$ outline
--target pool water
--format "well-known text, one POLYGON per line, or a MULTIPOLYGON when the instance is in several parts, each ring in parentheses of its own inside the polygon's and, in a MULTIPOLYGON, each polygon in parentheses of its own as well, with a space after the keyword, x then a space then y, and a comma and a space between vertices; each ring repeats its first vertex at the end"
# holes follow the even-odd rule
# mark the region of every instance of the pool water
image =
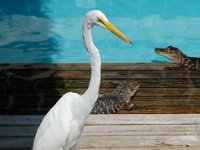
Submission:
POLYGON ((16 1, 10 0, 0 0, 0 63, 89 63, 89 58, 84 46, 81 33, 83 18, 84 14, 93 9, 98 9, 104 12, 110 21, 133 42, 133 46, 128 45, 112 34, 104 29, 96 26, 93 30, 93 39, 101 54, 103 63, 121 63, 152 62, 165 62, 169 60, 156 54, 153 50, 157 47, 166 47, 172 45, 179 48, 186 54, 191 56, 200 57, 200 29, 200 0, 110 0, 25 0, 20 0, 16 1))

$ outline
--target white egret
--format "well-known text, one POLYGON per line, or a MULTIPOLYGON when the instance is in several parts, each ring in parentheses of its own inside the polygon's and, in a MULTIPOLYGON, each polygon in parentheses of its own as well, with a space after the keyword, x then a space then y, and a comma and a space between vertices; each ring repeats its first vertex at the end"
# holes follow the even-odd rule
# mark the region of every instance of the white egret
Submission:
POLYGON ((95 46, 93 42, 92 37, 91 30, 94 25, 98 25, 110 31, 129 44, 132 44, 128 38, 127 38, 110 23, 106 17, 101 11, 97 10, 92 10, 85 15, 82 29, 82 33, 84 41, 85 46, 90 56, 91 70, 91 78, 89 83, 89 87, 83 95, 78 95, 80 94, 70 92, 63 95, 53 107, 49 111, 42 121, 37 131, 34 141, 33 146, 33 150, 72 150, 76 149, 77 142, 83 130, 85 121, 88 117, 98 97, 101 75, 101 62, 100 55, 98 50, 95 46))

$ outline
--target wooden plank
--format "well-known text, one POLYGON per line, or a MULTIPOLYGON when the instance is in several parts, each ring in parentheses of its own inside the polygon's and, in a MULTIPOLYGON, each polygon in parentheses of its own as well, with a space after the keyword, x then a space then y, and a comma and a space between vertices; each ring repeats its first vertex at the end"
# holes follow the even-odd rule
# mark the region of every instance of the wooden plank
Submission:
MULTIPOLYGON (((145 109, 127 110, 122 110, 117 113, 120 114, 172 114, 170 113, 177 114, 182 114, 186 113, 187 114, 200 113, 200 105, 177 105, 174 106, 170 105, 164 106, 160 105, 150 106, 142 105, 146 108, 145 109)), ((20 115, 22 114, 27 115, 42 114, 46 114, 49 110, 49 106, 50 108, 49 104, 48 107, 38 106, 36 105, 34 108, 31 104, 30 106, 25 106, 23 107, 19 106, 16 108, 12 108, 12 110, 6 109, 5 110, 4 106, 0 107, 0 113, 5 115, 8 114, 12 115, 16 114, 20 115)), ((52 105, 53 107, 53 104, 52 105)))
MULTIPOLYGON (((129 79, 148 78, 199 78, 200 74, 200 72, 188 71, 151 71, 153 70, 137 71, 133 70, 123 71, 119 70, 115 71, 105 70, 107 71, 102 71, 101 78, 104 79, 129 79)), ((89 71, 57 71, 56 73, 55 71, 51 78, 57 78, 74 79, 78 79, 76 78, 85 79, 89 79, 91 74, 91 72, 89 71)))
MULTIPOLYGON (((197 95, 180 95, 174 96, 170 95, 162 96, 157 95, 149 96, 139 96, 137 93, 136 95, 132 100, 136 102, 146 103, 147 104, 151 102, 154 103, 154 102, 159 104, 160 105, 170 102, 180 104, 188 104, 193 105, 194 102, 194 105, 198 105, 199 103, 199 96, 197 95)), ((27 99, 31 100, 35 100, 37 97, 37 95, 34 95, 34 93, 30 94, 20 95, 15 96, 15 99, 16 103, 24 103, 28 101, 27 99), (28 98, 29 97, 31 98, 28 98)), ((57 102, 62 95, 58 95, 57 94, 53 95, 45 95, 45 102, 47 102, 49 103, 46 103, 47 107, 51 102, 53 103, 57 102)), ((8 96, 0 96, 0 98, 5 100, 6 98, 7 100, 8 96)), ((7 101, 0 101, 0 104, 6 104, 9 102, 7 101)), ((108 92, 107 90, 104 92, 108 92)), ((45 103, 43 104, 45 105, 45 103)))
MULTIPOLYGON (((171 145, 165 146, 165 144, 162 145, 161 143, 162 146, 155 146, 151 147, 153 146, 149 147, 151 146, 145 147, 137 147, 125 148, 113 148, 116 150, 133 150, 133 149, 134 148, 134 150, 169 150, 169 149, 172 150, 180 150, 181 147, 181 150, 189 150, 187 149, 194 150, 199 150, 199 146, 189 146, 189 149, 187 144, 186 146, 185 144, 185 148, 184 146, 180 146, 176 145, 178 146, 171 145)), ((91 148, 79 148, 78 146, 77 150, 94 150, 92 149, 99 150, 112 150, 112 148, 95 148, 97 147, 91 148)))
MULTIPOLYGON (((150 78, 144 79, 140 78, 142 79, 132 79, 135 81, 139 82, 141 88, 157 88, 161 87, 170 88, 179 88, 177 87, 186 88, 194 87, 199 88, 200 86, 200 78, 187 78, 189 79, 178 78, 172 79, 174 78, 168 78, 164 79, 158 78, 150 78)), ((49 89, 49 88, 53 89, 60 88, 84 88, 88 87, 89 81, 89 79, 53 79, 47 78, 37 83, 37 87, 38 89, 43 88, 49 89)), ((101 82, 101 88, 112 88, 116 87, 111 83, 118 83, 123 81, 126 79, 103 79, 101 82)), ((32 90, 34 90, 34 87, 30 88, 32 87, 27 88, 27 83, 22 83, 22 80, 14 79, 12 81, 13 86, 14 84, 16 88, 25 88, 32 90)), ((1 85, 5 84, 5 80, 0 80, 0 85, 3 84, 1 85)))
POLYGON ((146 109, 144 110, 135 110, 129 111, 125 110, 121 110, 118 114, 172 114, 170 113, 175 114, 199 114, 200 112, 200 108, 199 104, 198 106, 194 106, 190 105, 192 106, 182 105, 184 106, 158 106, 160 107, 156 106, 145 106, 146 109))
MULTIPOLYGON (((119 114, 172 114, 170 113, 177 114, 192 114, 196 113, 199 114, 200 112, 200 106, 172 106, 174 107, 170 106, 147 106, 145 108, 147 109, 143 110, 140 109, 138 110, 130 110, 132 111, 126 110, 122 110, 117 113, 119 114)), ((23 115, 21 114, 28 115, 32 115, 36 114, 40 115, 41 114, 45 114, 49 111, 49 107, 43 107, 40 109, 35 108, 31 107, 22 107, 24 108, 13 109, 13 111, 8 110, 4 109, 1 109, 0 113, 6 115, 6 114, 15 115, 23 115)))
POLYGON ((0 149, 4 150, 5 149, 10 149, 17 148, 21 149, 19 148, 24 148, 28 149, 28 148, 30 149, 33 143, 34 138, 32 137, 24 137, 18 138, 20 137, 16 138, 17 137, 13 138, 0 138, 0 149))
POLYGON ((85 127, 82 136, 125 136, 150 136, 154 135, 165 136, 165 135, 170 136, 174 136, 189 135, 187 136, 193 135, 200 136, 200 125, 159 125, 161 124, 157 125, 129 125, 131 124, 126 125, 122 124, 124 125, 100 125, 96 126, 92 125, 91 126, 87 125, 85 127))
MULTIPOLYGON (((140 96, 136 95, 132 100, 133 101, 137 104, 139 105, 152 106, 170 106, 168 105, 175 106, 183 106, 181 105, 190 106, 196 106, 200 105, 199 97, 195 95, 187 96, 180 96, 182 95, 174 96, 169 95, 165 96, 140 96)), ((26 99, 25 100, 23 96, 21 97, 16 97, 14 106, 18 107, 29 106, 34 106, 32 102, 32 104, 28 103, 26 99)), ((60 96, 56 96, 46 96, 44 97, 48 100, 43 101, 42 106, 46 106, 47 107, 51 105, 52 104, 54 104, 59 100, 60 96)), ((8 105, 9 102, 3 101, 1 103, 0 101, 0 106, 8 105)), ((29 100, 33 100, 37 98, 35 96, 30 98, 29 99, 29 100)), ((2 97, 5 98, 7 97, 2 97)))
MULTIPOLYGON (((160 96, 194 96, 200 96, 200 88, 140 88, 137 93, 137 96, 160 96)), ((41 92, 45 93, 46 96, 51 96, 58 95, 62 96, 64 94, 68 92, 73 92, 77 93, 82 94, 86 91, 87 88, 67 88, 69 89, 61 88, 57 88, 55 89, 41 89, 40 93, 41 92)), ((22 91, 18 90, 20 91, 14 95, 23 97, 22 96, 26 97, 28 96, 30 97, 36 94, 35 93, 34 91, 27 91, 25 94, 23 90, 22 91)), ((112 93, 114 89, 115 88, 101 88, 100 91, 106 93, 112 93)), ((0 96, 5 96, 11 93, 8 91, 3 92, 5 93, 0 94, 0 96)))
POLYGON ((92 148, 96 147, 101 148, 113 148, 111 149, 120 148, 131 148, 131 147, 135 148, 141 147, 145 148, 152 147, 158 145, 168 145, 168 147, 179 146, 179 148, 183 147, 187 147, 188 144, 190 146, 188 147, 196 146, 194 147, 200 146, 199 137, 197 136, 97 136, 90 136, 86 138, 85 137, 80 139, 80 142, 78 146, 81 148, 83 147, 92 148))
POLYGON ((38 128, 38 125, 31 125, 23 126, 25 125, 20 126, 16 125, 17 126, 1 126, 0 124, 0 139, 3 138, 11 138, 16 137, 14 138, 29 137, 34 137, 38 128))
MULTIPOLYGON (((170 137, 164 136, 166 137, 158 136, 130 136, 114 136, 116 137, 110 136, 91 136, 87 137, 81 137, 78 146, 79 149, 86 148, 91 148, 96 149, 96 148, 100 149, 107 148, 111 149, 122 148, 145 148, 152 147, 163 148, 161 147, 176 148, 196 148, 200 146, 199 139, 195 139, 199 137, 191 136, 168 136, 170 137)), ((8 138, 6 139, 1 139, 0 142, 0 149, 9 148, 20 148, 23 144, 23 148, 29 148, 32 146, 33 138, 8 138)))
MULTIPOLYGON (((159 147, 166 147, 170 148, 171 147, 180 148, 184 148, 188 147, 192 148, 195 147, 196 148, 200 146, 199 137, 193 136, 142 136, 90 136, 86 137, 82 136, 78 145, 79 148, 107 148, 113 149, 118 148, 138 148, 159 147)), ((1 139, 0 142, 0 149, 5 148, 19 148, 23 146, 25 148, 29 148, 32 146, 33 138, 29 138, 27 137, 25 138, 11 138, 1 139)))
MULTIPOLYGON (((187 136, 193 135, 200 136, 200 126, 199 124, 197 125, 97 125, 99 126, 91 125, 86 125, 84 129, 82 136, 133 136, 146 136, 155 135, 166 136, 164 135, 171 136, 169 135, 174 136, 189 135, 187 136)), ((18 137, 16 138, 25 137, 34 137, 36 133, 38 126, 26 125, 28 126, 0 126, 0 138, 9 138, 18 137)))
MULTIPOLYGON (((194 105, 189 103, 183 104, 179 104, 175 102, 171 104, 169 103, 165 103, 168 105, 156 104, 150 104, 150 102, 149 101, 149 105, 144 103, 136 102, 135 101, 136 105, 144 107, 144 109, 125 110, 122 110, 117 113, 120 114, 152 114, 172 114, 170 113, 177 114, 191 113, 190 114, 196 113, 200 113, 200 105, 194 105)), ((0 106, 0 113, 5 115, 6 114, 19 114, 17 115, 24 114, 46 114, 49 110, 56 102, 53 102, 47 105, 47 101, 46 104, 31 104, 21 105, 19 102, 17 105, 13 105, 13 107, 11 110, 8 108, 9 104, 0 106)))
MULTIPOLYGON (((199 78, 200 72, 195 71, 183 70, 158 70, 154 69, 150 70, 123 70, 118 69, 120 70, 102 70, 102 79, 116 79, 118 78, 123 79, 130 78, 128 79, 139 78, 199 78)), ((78 79, 76 78, 85 79, 89 79, 91 74, 90 70, 63 70, 41 70, 21 69, 23 70, 15 69, 10 69, 12 70, 7 70, 3 72, 3 74, 20 79, 25 80, 34 80, 44 78, 53 78, 78 79)))
POLYGON ((200 122, 200 114, 159 114, 128 114, 124 115, 122 114, 119 114, 115 115, 90 115, 86 123, 88 125, 96 124, 95 125, 107 125, 126 124, 134 124, 132 125, 139 124, 163 124, 161 125, 168 124, 166 125, 173 124, 185 125, 194 124, 199 124, 200 122), (97 117, 98 117, 98 119, 94 119, 97 117))
MULTIPOLYGON (((200 114, 124 114, 120 114, 114 115, 116 114, 110 115, 90 115, 86 122, 86 125, 109 125, 126 124, 124 125, 131 124, 133 125, 138 124, 144 124, 148 125, 157 124, 167 125, 171 124, 178 125, 193 125, 200 124, 200 114)), ((19 125, 39 125, 39 124, 44 116, 42 115, 0 115, 0 125, 6 126, 19 125)))
MULTIPOLYGON (((200 147, 200 114, 168 115, 157 115, 149 114, 147 115, 90 115, 87 121, 82 135, 80 141, 78 145, 78 149, 82 150, 91 149, 123 149, 127 150, 132 149, 148 149, 157 150, 170 148, 175 150, 188 148, 194 150, 200 147)), ((0 149, 8 149, 12 150, 23 149, 29 149, 32 145, 33 140, 36 129, 35 122, 33 127, 32 124, 34 119, 38 124, 43 116, 0 116, 0 132, 0 142, 0 149), (10 132, 6 135, 6 130, 10 132), (29 126, 24 126, 26 124, 29 126)))
MULTIPOLYGON (((155 147, 148 147, 148 150, 170 150, 168 149, 176 150, 180 150, 180 146, 164 146, 166 147, 162 146, 162 147, 157 146, 155 147)), ((97 147, 93 148, 79 148, 78 146, 77 150, 95 150, 93 149, 98 150, 111 150, 111 148, 95 148, 97 147)), ((30 148, 9 148, 7 149, 8 148, 2 150, 30 150, 30 148)), ((133 148, 115 148, 115 150, 133 150, 133 148)), ((199 150, 199 147, 192 146, 191 148, 190 146, 190 150, 199 150)), ((141 148, 134 148, 134 150, 144 150, 144 147, 139 147, 141 148)), ((181 147, 181 150, 188 150, 188 149, 187 145, 186 147, 181 147)))
POLYGON ((18 126, 33 125, 33 126, 35 125, 39 125, 42 120, 44 116, 45 115, 0 115, 0 126, 18 126))
MULTIPOLYGON (((177 79, 167 78, 163 79, 159 78, 149 78, 145 79, 141 78, 142 79, 129 79, 131 80, 138 81, 136 82, 140 83, 140 87, 146 87, 144 88, 151 87, 155 88, 158 87, 164 87, 168 88, 183 87, 181 88, 188 87, 186 88, 193 87, 200 87, 200 78, 193 78, 188 79, 176 78, 177 79)), ((54 80, 55 84, 49 84, 53 82, 52 79, 47 80, 41 81, 38 85, 38 89, 39 87, 48 88, 57 88, 61 87, 66 88, 72 87, 70 88, 81 88, 88 87, 89 81, 89 79, 82 80, 80 79, 71 79, 65 80, 67 79, 59 80, 56 79, 54 80)), ((102 79, 101 82, 101 88, 112 88, 116 87, 111 83, 118 83, 123 81, 127 79, 122 79, 118 78, 120 79, 102 79)), ((19 86, 20 88, 20 83, 19 86)))
MULTIPOLYGON (((193 96, 158 96, 154 95, 156 96, 136 96, 131 100, 134 101, 137 105, 150 106, 172 106, 170 107, 177 106, 199 106, 200 104, 199 96, 191 95, 193 96)), ((37 106, 37 103, 28 103, 26 99, 23 97, 16 97, 15 99, 15 103, 12 105, 16 107, 14 108, 19 108, 33 106, 31 107, 37 106)), ((48 100, 45 100, 40 104, 44 107, 49 107, 53 105, 59 100, 60 96, 46 96, 45 98, 48 100)), ((0 107, 6 106, 9 105, 9 101, 0 101, 0 107)), ((36 99, 35 95, 33 98, 33 96, 29 98, 26 98, 30 101, 34 101, 36 99)), ((2 97, 5 99, 8 97, 2 97)))
MULTIPOLYGON (((51 70, 87 70, 91 70, 90 64, 88 63, 83 63, 81 64, 76 63, 72 64, 1 64, 0 66, 0 70, 16 69, 27 69, 31 68, 38 70, 46 69, 51 70)), ((177 66, 173 63, 107 63, 103 63, 102 66, 102 70, 163 70, 167 67, 175 67, 177 66)))
MULTIPOLYGON (((149 150, 170 150, 168 149, 172 150, 170 149, 175 150, 180 150, 181 147, 181 150, 189 150, 187 149, 194 150, 199 150, 199 147, 197 146, 189 146, 189 148, 188 148, 187 144, 185 147, 181 146, 159 146, 149 147, 151 146, 145 147, 139 147, 135 148, 135 147, 129 148, 113 148, 116 150, 133 150, 133 149, 134 148, 134 150, 145 150, 143 149, 145 148, 149 150)), ((112 150, 112 148, 95 148, 97 147, 91 148, 79 148, 78 146, 77 150, 95 150, 93 149, 98 150, 112 150)), ((5 148, 2 150, 28 150, 32 149, 30 147, 26 148, 22 148, 23 147, 19 148, 5 148)))

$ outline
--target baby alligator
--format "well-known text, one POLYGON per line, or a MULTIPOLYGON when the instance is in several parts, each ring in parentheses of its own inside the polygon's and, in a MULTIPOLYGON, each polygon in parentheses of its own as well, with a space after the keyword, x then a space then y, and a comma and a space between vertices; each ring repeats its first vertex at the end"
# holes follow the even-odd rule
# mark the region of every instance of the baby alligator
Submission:
POLYGON ((91 112, 93 114, 112 114, 117 113, 119 110, 130 109, 128 110, 133 109, 137 106, 135 104, 131 102, 132 97, 134 96, 137 91, 139 87, 139 83, 132 81, 123 81, 125 82, 121 82, 116 88, 112 94, 113 95, 104 95, 98 98, 98 99, 96 102, 94 107, 91 112))
POLYGON ((179 67, 184 68, 188 68, 192 70, 195 70, 200 71, 200 58, 194 57, 189 57, 185 54, 182 52, 181 51, 181 50, 177 48, 172 46, 169 46, 165 48, 156 48, 155 51, 157 53, 160 55, 164 56, 169 59, 170 59, 175 62, 175 63, 179 65, 179 67))

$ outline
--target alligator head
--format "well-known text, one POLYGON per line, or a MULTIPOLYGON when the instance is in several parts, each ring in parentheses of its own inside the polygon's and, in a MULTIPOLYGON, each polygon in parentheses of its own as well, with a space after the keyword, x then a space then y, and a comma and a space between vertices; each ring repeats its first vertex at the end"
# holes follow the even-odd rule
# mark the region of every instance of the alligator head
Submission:
POLYGON ((120 97, 122 97, 122 98, 127 104, 131 102, 129 101, 131 101, 133 96, 135 95, 139 88, 139 83, 134 81, 128 80, 130 81, 124 81, 120 83, 119 84, 116 88, 114 92, 115 94, 116 95, 120 97))
POLYGON ((183 58, 187 57, 184 53, 180 52, 182 51, 177 48, 172 46, 169 46, 165 48, 155 48, 155 52, 160 55, 165 57, 173 61, 178 64, 181 64, 183 59, 183 58))

